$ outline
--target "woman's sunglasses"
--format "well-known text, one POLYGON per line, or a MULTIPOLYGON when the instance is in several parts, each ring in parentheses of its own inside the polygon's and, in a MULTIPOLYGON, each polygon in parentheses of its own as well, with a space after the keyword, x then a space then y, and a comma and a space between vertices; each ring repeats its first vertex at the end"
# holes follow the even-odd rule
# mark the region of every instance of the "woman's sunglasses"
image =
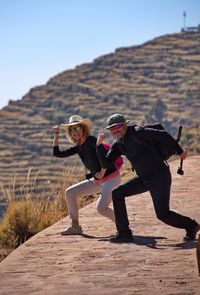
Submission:
POLYGON ((120 129, 121 128, 123 124, 117 124, 113 126, 110 128, 111 131, 120 129))
POLYGON ((71 132, 80 131, 81 130, 81 126, 76 126, 74 127, 70 127, 69 130, 71 132))

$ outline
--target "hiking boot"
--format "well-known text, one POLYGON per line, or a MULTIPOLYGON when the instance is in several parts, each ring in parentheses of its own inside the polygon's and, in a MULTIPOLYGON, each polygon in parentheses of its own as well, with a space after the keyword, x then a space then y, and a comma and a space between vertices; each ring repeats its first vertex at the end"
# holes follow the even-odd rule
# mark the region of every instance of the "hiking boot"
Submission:
POLYGON ((133 241, 133 236, 131 232, 131 231, 127 233, 118 233, 110 238, 109 241, 113 243, 129 243, 133 241))
POLYGON ((82 230, 81 226, 80 225, 78 226, 72 226, 65 230, 61 232, 61 235, 81 235, 83 231, 82 230))
POLYGON ((182 239, 185 241, 197 240, 196 239, 197 232, 200 230, 200 224, 196 224, 192 230, 187 230, 186 233, 185 237, 182 239))

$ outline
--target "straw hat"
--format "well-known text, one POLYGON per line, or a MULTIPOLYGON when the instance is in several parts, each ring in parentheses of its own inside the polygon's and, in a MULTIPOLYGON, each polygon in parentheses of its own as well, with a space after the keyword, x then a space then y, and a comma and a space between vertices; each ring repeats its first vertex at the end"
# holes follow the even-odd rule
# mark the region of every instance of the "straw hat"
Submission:
POLYGON ((87 119, 82 119, 82 117, 78 115, 74 115, 69 118, 69 123, 67 123, 61 124, 60 128, 66 130, 68 130, 69 127, 72 126, 80 124, 85 125, 89 128, 87 129, 90 129, 92 125, 92 124, 91 120, 86 118, 87 119))

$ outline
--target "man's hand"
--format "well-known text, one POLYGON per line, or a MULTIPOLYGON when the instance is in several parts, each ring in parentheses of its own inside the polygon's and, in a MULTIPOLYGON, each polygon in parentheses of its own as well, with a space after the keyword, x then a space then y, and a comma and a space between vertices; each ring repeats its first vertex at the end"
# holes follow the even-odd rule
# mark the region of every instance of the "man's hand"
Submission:
POLYGON ((105 139, 105 134, 103 133, 99 133, 97 139, 97 145, 102 144, 105 139))
POLYGON ((187 151, 185 149, 182 154, 179 155, 179 157, 183 160, 185 160, 187 156, 187 151))

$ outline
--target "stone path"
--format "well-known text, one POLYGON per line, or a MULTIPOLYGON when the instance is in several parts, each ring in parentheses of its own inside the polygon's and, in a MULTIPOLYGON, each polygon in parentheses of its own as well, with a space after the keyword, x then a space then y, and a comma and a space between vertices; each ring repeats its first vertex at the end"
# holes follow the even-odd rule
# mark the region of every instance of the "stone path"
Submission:
MULTIPOLYGON (((80 210, 80 219, 84 232, 84 236, 74 236, 64 237, 59 234, 70 221, 67 217, 38 234, 14 251, 4 260, 0 264, 0 295, 46 294, 51 295, 57 294, 84 295, 161 295, 200 295, 200 277, 197 270, 197 264, 195 250, 196 242, 181 243, 184 231, 167 226, 156 219, 149 194, 147 193, 138 196, 127 198, 127 204, 131 227, 134 231, 135 237, 134 242, 129 244, 113 244, 109 242, 107 237, 115 232, 115 227, 110 221, 98 215, 95 209, 95 204, 91 204, 80 210)), ((200 156, 194 156, 187 159, 184 163, 185 175, 180 177, 176 172, 179 161, 171 163, 174 181, 172 189, 171 208, 200 221, 200 191, 199 187, 200 175, 200 156)))

